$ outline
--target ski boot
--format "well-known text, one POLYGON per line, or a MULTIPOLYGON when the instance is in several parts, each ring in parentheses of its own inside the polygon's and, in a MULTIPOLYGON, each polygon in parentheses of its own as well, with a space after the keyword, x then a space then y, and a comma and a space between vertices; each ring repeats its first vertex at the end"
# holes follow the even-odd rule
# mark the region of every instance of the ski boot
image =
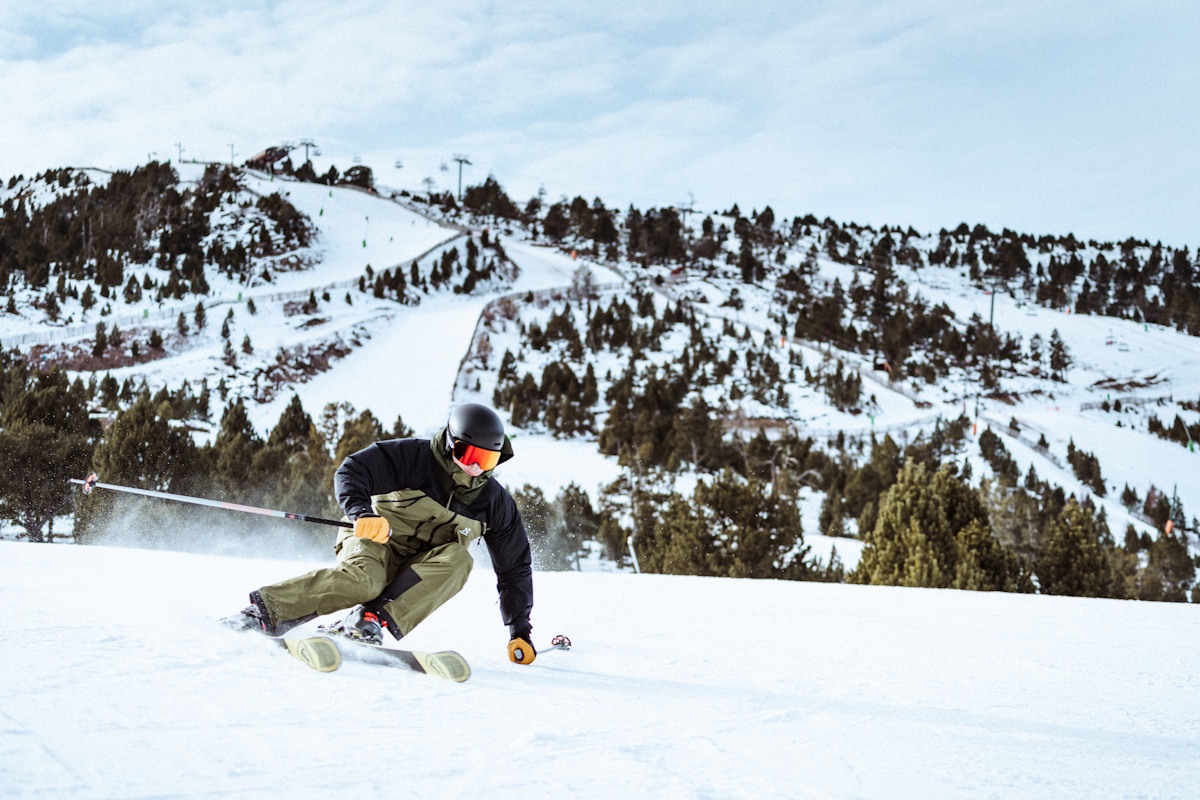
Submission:
POLYGON ((269 621, 258 607, 252 604, 236 614, 222 618, 220 622, 225 626, 236 631, 254 631, 272 635, 272 627, 269 621))
POLYGON ((327 631, 367 644, 378 645, 382 644, 383 624, 377 614, 361 605, 352 608, 344 619, 329 626, 327 631))
POLYGON ((236 614, 220 619, 221 624, 235 631, 256 631, 271 637, 281 637, 290 630, 315 618, 315 613, 295 619, 272 623, 261 597, 256 590, 250 594, 251 604, 236 614))

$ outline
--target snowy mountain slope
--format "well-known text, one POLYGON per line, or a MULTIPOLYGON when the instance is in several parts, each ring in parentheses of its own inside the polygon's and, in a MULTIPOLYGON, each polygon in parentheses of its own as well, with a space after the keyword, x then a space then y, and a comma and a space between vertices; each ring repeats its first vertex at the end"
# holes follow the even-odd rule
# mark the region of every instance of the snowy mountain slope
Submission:
MULTIPOLYGON (((302 258, 306 267, 239 284, 213 271, 206 329, 196 331, 194 299, 128 308, 119 304, 109 318, 65 300, 62 326, 49 326, 26 314, 0 315, 5 339, 33 336, 56 347, 85 347, 96 322, 120 322, 127 335, 145 336, 150 325, 162 330, 167 357, 104 371, 120 382, 145 380, 153 387, 201 383, 248 401, 251 421, 266 432, 295 392, 314 416, 329 402, 347 402, 389 425, 398 417, 424 435, 442 423, 447 405, 472 400, 491 402, 495 366, 506 347, 520 347, 513 325, 506 338, 492 334, 491 375, 470 360, 483 329, 479 313, 498 297, 566 288, 584 263, 603 287, 655 289, 658 307, 686 295, 716 341, 726 320, 752 337, 725 345, 768 352, 781 363, 792 357, 815 369, 836 358, 863 376, 868 413, 835 409, 819 388, 800 381, 787 387, 786 409, 739 401, 748 417, 782 420, 821 442, 891 435, 902 443, 964 412, 976 422, 964 456, 977 476, 988 472, 973 439, 988 425, 1003 435, 1014 418, 1030 443, 1043 434, 1050 445, 1045 452, 1006 438, 1023 475, 1030 468, 1079 497, 1090 493, 1064 465, 1068 441, 1100 457, 1109 491, 1102 500, 1113 532, 1120 539, 1127 524, 1153 535, 1153 529, 1119 504, 1119 492, 1126 483, 1144 497, 1151 486, 1178 496, 1190 516, 1200 507, 1200 486, 1178 478, 1194 470, 1196 453, 1146 433, 1148 417, 1200 419, 1178 403, 1200 395, 1200 340, 1161 326, 1054 311, 1001 292, 993 297, 974 286, 964 268, 895 265, 895 275, 930 304, 947 303, 961 326, 973 313, 995 319, 998 332, 1030 339, 1036 332, 1045 342, 1057 329, 1075 360, 1063 383, 1023 374, 1004 374, 996 397, 984 395, 973 374, 957 369, 935 385, 911 378, 893 383, 862 356, 781 335, 773 280, 750 286, 715 260, 708 269, 681 271, 596 261, 530 241, 528 233, 497 221, 457 217, 439 222, 440 210, 344 187, 330 187, 246 173, 244 194, 260 196, 278 192, 313 221, 319 236, 302 258), (462 248, 471 229, 502 243, 515 275, 464 295, 435 290, 404 306, 359 290, 359 281, 389 269, 405 271, 417 260, 426 275, 445 252, 462 248), (235 365, 228 365, 218 329, 227 322, 235 365), (181 313, 193 327, 184 338, 172 332, 181 313), (1123 400, 1120 414, 1095 407, 1105 400, 1123 400), (295 307, 312 296, 316 308, 299 313, 295 307), (729 305, 736 290, 740 307, 729 305)), ((614 459, 597 454, 593 441, 557 439, 536 428, 515 431, 518 456, 499 476, 511 488, 530 482, 550 495, 575 482, 594 495, 620 474, 614 459)), ((826 561, 834 544, 848 567, 855 565, 861 542, 818 536, 817 513, 823 494, 812 492, 802 510, 807 543, 826 561)), ((854 283, 856 267, 833 261, 818 251, 814 282, 854 283)), ((520 303, 520 322, 543 318, 561 306, 561 299, 544 306, 520 303)), ((818 241, 803 237, 783 253, 785 266, 797 263, 818 241)), ((625 369, 622 360, 597 356, 598 376, 625 369)), ((181 166, 184 181, 198 180, 201 166, 181 166)), ((536 354, 525 353, 522 369, 540 370, 536 354)), ((723 404, 722 386, 709 387, 710 402, 723 404)), ((736 228, 736 219, 716 215, 720 225, 736 228)))
MULTIPOLYGON (((1178 495, 1185 509, 1200 508, 1200 487, 1179 477, 1197 469, 1200 448, 1190 450, 1147 434, 1147 419, 1154 413, 1169 426, 1177 414, 1189 424, 1200 422, 1200 413, 1181 404, 1200 400, 1200 339, 1165 326, 1105 316, 1079 314, 1039 306, 1016 293, 982 291, 969 279, 967 267, 922 266, 919 270, 897 262, 894 276, 930 306, 945 303, 960 328, 973 316, 993 321, 998 335, 1016 337, 1027 350, 1034 335, 1041 337, 1043 349, 1057 330, 1073 361, 1062 382, 1032 375, 1026 363, 999 377, 997 389, 984 390, 975 375, 952 366, 951 376, 931 385, 913 376, 894 383, 862 355, 831 350, 825 345, 786 338, 778 352, 799 353, 807 366, 832 357, 855 367, 865 379, 863 393, 874 399, 872 414, 841 414, 819 394, 791 407, 788 421, 804 434, 817 438, 888 433, 903 443, 937 423, 965 414, 973 421, 972 440, 987 426, 1003 434, 1012 419, 1047 436, 1051 458, 1017 458, 1023 474, 1032 463, 1045 478, 1048 464, 1065 463, 1068 441, 1100 457, 1109 492, 1104 504, 1118 534, 1126 523, 1147 531, 1141 520, 1128 516, 1116 498, 1126 483, 1144 496, 1150 486, 1178 495), (1119 400, 1125 405, 1120 413, 1101 411, 1101 403, 1119 400)), ((778 298, 771 285, 748 286, 726 276, 723 282, 698 271, 668 282, 670 297, 690 297, 702 314, 735 321, 754 331, 757 344, 768 347, 766 332, 780 336, 778 298), (736 310, 726 307, 734 285, 744 306, 736 310)), ((870 273, 847 264, 830 262, 823 254, 817 257, 813 283, 829 286, 836 280, 846 289, 856 281, 870 283, 870 273)), ((1088 493, 1069 469, 1053 471, 1055 482, 1081 498, 1088 493)), ((788 265, 819 244, 816 238, 803 238, 787 250, 788 265)), ((987 468, 972 447, 976 471, 987 468)))
POLYGON ((538 573, 534 625, 539 644, 562 632, 575 642, 570 652, 545 652, 527 669, 507 663, 491 570, 475 570, 465 589, 405 641, 414 648, 458 648, 475 672, 463 685, 351 662, 333 674, 318 674, 250 635, 225 632, 213 621, 244 602, 245 591, 315 564, 96 547, 74 548, 0 542, 0 603, 16 622, 0 640, 0 797, 330 797, 412 795, 447 797, 1026 797, 1031 798, 1192 797, 1200 776, 1200 680, 1189 667, 1200 658, 1200 618, 1186 605, 786 582, 584 573, 538 573))
MULTIPOLYGON (((213 269, 207 277, 211 289, 204 303, 215 314, 251 299, 261 302, 288 294, 306 296, 310 291, 345 290, 356 282, 368 263, 380 267, 407 262, 462 232, 442 227, 417 213, 350 188, 274 180, 255 172, 244 172, 239 174, 244 187, 235 199, 249 201, 277 193, 303 211, 319 230, 317 241, 300 253, 291 255, 311 268, 274 270, 269 283, 256 276, 251 282, 236 280, 213 269)), ((192 314, 196 298, 157 303, 149 296, 132 306, 116 303, 113 315, 103 315, 103 305, 85 311, 77 299, 64 300, 60 325, 45 325, 44 315, 36 314, 27 302, 18 301, 18 315, 6 314, 0 320, 0 335, 7 346, 18 335, 46 326, 46 339, 62 340, 91 333, 98 321, 129 326, 174 322, 178 313, 192 314)), ((229 201, 213 214, 214 239, 220 231, 245 225, 245 209, 229 201)), ((203 165, 179 165, 181 188, 196 184, 203 173, 203 165)), ((139 281, 147 274, 161 278, 161 271, 151 266, 131 264, 125 272, 139 281)), ((44 184, 35 181, 32 186, 40 192, 44 184)))
MULTIPOLYGON (((308 382, 301 392, 305 407, 317 411, 327 403, 347 400, 360 409, 370 408, 378 418, 390 424, 398 413, 410 427, 426 435, 445 422, 446 411, 457 400, 451 395, 464 355, 469 352, 476 334, 476 322, 483 309, 495 299, 497 293, 473 295, 434 295, 417 306, 401 308, 393 304, 390 310, 366 330, 372 337, 333 369, 308 382), (369 377, 347 383, 346 375, 369 377)), ((538 247, 517 243, 505 249, 520 271, 515 279, 504 288, 504 295, 569 287, 573 274, 570 259, 538 247)), ((277 402, 260 407, 253 418, 265 427, 274 424, 291 394, 284 393, 277 402)), ((611 280, 617 277, 602 268, 597 270, 600 280, 611 280)))

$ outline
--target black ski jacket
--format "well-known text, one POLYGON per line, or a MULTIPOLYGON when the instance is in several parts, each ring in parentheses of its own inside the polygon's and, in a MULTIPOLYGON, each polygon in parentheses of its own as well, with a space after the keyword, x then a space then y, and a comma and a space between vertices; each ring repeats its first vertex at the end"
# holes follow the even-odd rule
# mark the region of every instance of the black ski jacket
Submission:
MULTIPOLYGON (((510 628, 510 634, 528 636, 531 629, 530 618, 533 599, 530 543, 522 518, 512 497, 494 477, 488 476, 483 487, 473 490, 455 485, 446 469, 433 452, 430 441, 425 439, 392 439, 378 442, 347 457, 335 473, 334 484, 336 499, 350 521, 365 516, 376 516, 371 497, 401 490, 419 490, 444 508, 486 524, 484 536, 496 574, 502 620, 510 628)), ((511 458, 511 447, 507 441, 502 461, 511 458)))

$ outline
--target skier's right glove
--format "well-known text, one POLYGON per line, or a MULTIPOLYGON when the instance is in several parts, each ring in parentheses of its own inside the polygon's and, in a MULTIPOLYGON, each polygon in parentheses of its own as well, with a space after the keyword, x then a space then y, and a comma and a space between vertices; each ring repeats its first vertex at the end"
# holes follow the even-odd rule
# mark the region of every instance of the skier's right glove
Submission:
POLYGON ((359 538, 365 538, 381 544, 386 543, 390 536, 390 528, 386 519, 375 516, 365 516, 357 519, 354 524, 353 534, 359 538))
POLYGON ((536 656, 536 650, 531 641, 531 635, 527 632, 513 634, 508 646, 508 653, 510 660, 517 664, 526 665, 531 664, 534 660, 536 656))

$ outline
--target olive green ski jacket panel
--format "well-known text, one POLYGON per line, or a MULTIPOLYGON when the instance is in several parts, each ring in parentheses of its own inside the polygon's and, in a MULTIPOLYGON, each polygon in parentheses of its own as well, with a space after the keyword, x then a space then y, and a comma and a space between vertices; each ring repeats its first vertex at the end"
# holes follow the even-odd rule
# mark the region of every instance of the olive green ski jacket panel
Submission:
MULTIPOLYGON (((465 545, 482 536, 489 550, 496 574, 502 619, 512 633, 529 633, 533 595, 530 545, 523 521, 510 494, 488 473, 472 481, 462 472, 463 483, 457 482, 445 456, 435 452, 432 441, 424 439, 397 439, 378 442, 347 457, 335 473, 335 494, 350 521, 363 516, 382 515, 393 529, 391 544, 411 547, 414 553, 455 541, 465 545)), ((501 461, 511 458, 511 447, 507 441, 501 461)), ((444 432, 433 440, 444 441, 444 432)))

